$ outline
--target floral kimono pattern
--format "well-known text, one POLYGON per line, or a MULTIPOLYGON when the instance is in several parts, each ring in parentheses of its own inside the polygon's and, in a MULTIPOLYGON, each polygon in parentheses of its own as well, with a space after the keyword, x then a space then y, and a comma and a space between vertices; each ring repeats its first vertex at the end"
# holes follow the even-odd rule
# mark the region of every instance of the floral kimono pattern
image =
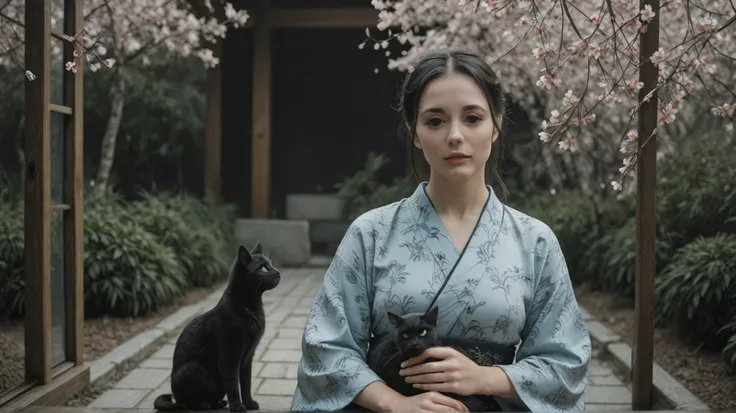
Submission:
MULTIPOLYGON (((298 383, 290 410, 300 411, 333 411, 346 408, 357 394, 369 384, 382 379, 365 363, 370 337, 386 333, 393 328, 386 316, 387 310, 398 314, 425 311, 435 304, 439 307, 438 334, 442 339, 488 344, 501 348, 511 348, 511 360, 492 360, 508 375, 520 399, 498 399, 505 411, 583 412, 584 408, 583 394, 587 384, 591 345, 572 287, 564 257, 554 233, 544 223, 502 204, 490 187, 488 200, 465 247, 459 251, 453 244, 422 183, 410 197, 364 213, 350 225, 327 271, 308 318, 302 341, 303 354, 298 369, 298 383)), ((465 352, 479 364, 483 361, 465 352)))

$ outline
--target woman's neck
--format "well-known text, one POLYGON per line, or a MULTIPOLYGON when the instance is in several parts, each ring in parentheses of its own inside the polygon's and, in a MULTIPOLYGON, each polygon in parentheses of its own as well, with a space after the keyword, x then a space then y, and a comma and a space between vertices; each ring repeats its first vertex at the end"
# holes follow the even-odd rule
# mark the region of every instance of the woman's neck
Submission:
POLYGON ((489 195, 485 182, 483 174, 482 173, 462 181, 458 181, 448 180, 440 176, 431 176, 426 188, 427 194, 430 198, 434 206, 439 214, 461 219, 471 216, 475 218, 483 207, 489 195))

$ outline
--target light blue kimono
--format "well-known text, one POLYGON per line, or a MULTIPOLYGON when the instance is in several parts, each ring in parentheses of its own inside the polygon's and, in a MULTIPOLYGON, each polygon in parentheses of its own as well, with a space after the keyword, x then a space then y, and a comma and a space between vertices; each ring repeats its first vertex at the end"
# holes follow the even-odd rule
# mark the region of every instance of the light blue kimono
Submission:
POLYGON ((556 237, 547 225, 501 203, 492 190, 474 231, 463 251, 456 250, 422 183, 410 197, 365 213, 352 223, 327 271, 308 318, 302 342, 303 355, 298 370, 298 383, 290 410, 301 411, 333 411, 346 408, 363 388, 380 378, 365 362, 371 334, 380 336, 393 328, 386 316, 387 311, 402 314, 428 310, 441 286, 451 277, 434 303, 439 306, 438 335, 442 338, 480 340, 511 348, 518 347, 512 364, 500 365, 512 382, 521 401, 498 398, 506 411, 582 412, 592 345, 574 295, 565 261, 556 237))

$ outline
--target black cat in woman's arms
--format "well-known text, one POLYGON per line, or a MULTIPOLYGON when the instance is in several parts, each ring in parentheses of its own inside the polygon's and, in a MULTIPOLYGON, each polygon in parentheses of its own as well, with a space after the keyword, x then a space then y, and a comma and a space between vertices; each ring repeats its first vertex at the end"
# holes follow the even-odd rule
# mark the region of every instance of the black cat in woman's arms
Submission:
POLYGON ((159 395, 154 404, 154 408, 163 411, 200 410, 213 410, 222 408, 229 404, 230 411, 239 412, 259 409, 258 403, 252 398, 251 375, 254 352, 263 335, 265 328, 265 316, 262 298, 263 293, 276 287, 280 281, 280 273, 263 253, 260 241, 250 253, 243 245, 239 246, 237 258, 230 269, 229 281, 221 299, 213 309, 193 319, 183 330, 176 343, 173 359, 171 382, 172 394, 159 395))

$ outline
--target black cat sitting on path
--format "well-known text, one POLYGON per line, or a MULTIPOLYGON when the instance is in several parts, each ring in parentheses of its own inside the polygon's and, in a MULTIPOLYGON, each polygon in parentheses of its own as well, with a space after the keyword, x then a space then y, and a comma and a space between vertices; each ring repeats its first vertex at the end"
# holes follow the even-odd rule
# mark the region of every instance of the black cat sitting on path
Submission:
POLYGON ((265 316, 262 298, 263 293, 276 287, 280 281, 280 273, 262 253, 262 247, 260 241, 250 253, 243 245, 239 246, 237 257, 230 270, 228 284, 218 304, 211 310, 193 319, 182 331, 175 345, 171 383, 172 394, 159 395, 154 404, 154 408, 163 411, 186 410, 213 410, 222 408, 229 404, 230 411, 259 410, 259 405, 251 396, 251 373, 254 352, 265 330, 265 316))
MULTIPOLYGON (((371 343, 367 356, 367 361, 370 367, 385 381, 387 386, 401 394, 408 397, 422 393, 425 391, 414 388, 412 384, 405 381, 405 377, 399 374, 401 363, 409 358, 420 355, 429 348, 442 345, 436 331, 438 311, 438 307, 434 306, 426 313, 411 313, 401 316, 388 312, 389 321, 395 326, 394 330, 382 336, 376 341, 371 343)), ((446 395, 463 403, 468 408, 469 412, 480 412, 502 410, 491 396, 474 395, 466 396, 450 393, 446 395)), ((436 359, 428 359, 424 362, 439 361, 436 359)))

